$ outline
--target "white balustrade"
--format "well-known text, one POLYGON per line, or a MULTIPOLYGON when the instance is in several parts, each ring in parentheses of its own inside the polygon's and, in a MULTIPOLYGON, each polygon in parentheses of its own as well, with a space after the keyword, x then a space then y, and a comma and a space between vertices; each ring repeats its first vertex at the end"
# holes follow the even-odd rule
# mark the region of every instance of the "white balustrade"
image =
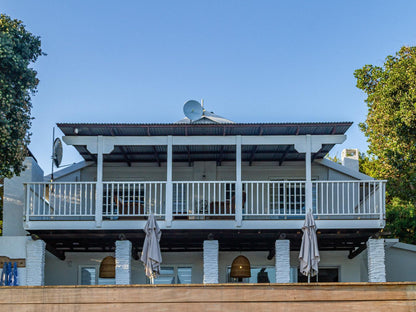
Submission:
POLYGON ((172 196, 173 200, 172 216, 178 216, 182 215, 191 216, 231 216, 235 215, 235 181, 187 181, 185 182, 173 182, 173 192, 172 196))
MULTIPOLYGON (((144 217, 152 213, 162 218, 166 216, 166 198, 172 198, 172 216, 179 220, 181 216, 194 217, 188 219, 202 219, 213 216, 229 219, 236 216, 236 185, 235 181, 194 181, 172 182, 172 192, 171 197, 166 193, 167 187, 167 181, 154 181, 150 182, 103 182, 103 220, 117 220, 132 217, 144 217)), ((325 219, 384 219, 385 193, 385 181, 312 181, 312 190, 313 198, 312 207, 314 216, 325 219)), ((93 220, 95 213, 95 206, 96 182, 78 182, 46 183, 26 183, 26 221, 57 220, 93 220)), ((242 181, 244 191, 240 194, 244 219, 296 219, 303 218, 305 214, 305 181, 242 181)))
POLYGON ((147 216, 151 213, 157 216, 164 216, 165 212, 166 182, 103 182, 103 218, 116 219, 119 217, 124 217, 147 216))
MULTIPOLYGON (((312 205, 313 213, 315 216, 327 218, 360 218, 362 217, 375 219, 384 217, 384 202, 385 192, 384 187, 385 181, 312 181, 312 194, 313 198, 312 205)), ((243 216, 257 217, 257 219, 263 216, 268 217, 296 218, 299 216, 303 217, 306 211, 305 204, 305 181, 257 181, 253 182, 243 182, 243 204, 245 202, 243 212, 243 216)))
POLYGON ((59 220, 69 220, 73 217, 90 217, 94 216, 95 206, 95 192, 96 186, 95 182, 75 182, 53 183, 47 183, 40 182, 36 183, 29 183, 25 184, 26 192, 26 216, 33 220, 46 220, 50 219, 59 220))

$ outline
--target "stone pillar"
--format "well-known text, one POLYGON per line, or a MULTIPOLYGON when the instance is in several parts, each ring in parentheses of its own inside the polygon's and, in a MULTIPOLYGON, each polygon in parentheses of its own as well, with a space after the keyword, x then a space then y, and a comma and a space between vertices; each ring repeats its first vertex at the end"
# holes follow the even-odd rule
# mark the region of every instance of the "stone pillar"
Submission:
POLYGON ((45 249, 46 245, 43 240, 33 240, 29 237, 26 243, 26 285, 31 286, 40 286, 44 285, 44 278, 45 256, 45 249))
POLYGON ((275 263, 276 279, 276 283, 290 283, 290 240, 276 240, 275 245, 275 263))
POLYGON ((116 285, 129 285, 131 282, 131 261, 132 245, 129 240, 123 240, 121 241, 116 241, 115 257, 116 259, 116 285))
POLYGON ((203 247, 203 259, 204 263, 203 264, 204 270, 203 283, 206 284, 218 283, 218 263, 219 247, 218 240, 205 240, 203 247))
POLYGON ((385 258, 384 239, 369 239, 367 243, 368 252, 367 250, 368 263, 368 282, 386 282, 385 258))

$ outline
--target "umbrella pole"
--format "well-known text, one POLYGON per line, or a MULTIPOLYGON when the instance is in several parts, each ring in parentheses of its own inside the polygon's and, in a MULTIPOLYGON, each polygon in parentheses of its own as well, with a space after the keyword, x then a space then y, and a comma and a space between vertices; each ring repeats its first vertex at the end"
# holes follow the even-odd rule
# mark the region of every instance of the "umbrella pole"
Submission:
POLYGON ((154 277, 152 276, 151 275, 150 280, 151 284, 154 284, 154 277))
POLYGON ((309 272, 308 274, 308 283, 310 283, 310 276, 311 276, 309 272))

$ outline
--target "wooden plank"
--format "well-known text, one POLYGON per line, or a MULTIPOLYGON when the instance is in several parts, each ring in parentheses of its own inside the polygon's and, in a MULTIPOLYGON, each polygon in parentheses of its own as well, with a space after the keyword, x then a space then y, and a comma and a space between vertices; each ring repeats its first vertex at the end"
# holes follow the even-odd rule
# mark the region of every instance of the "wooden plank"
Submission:
POLYGON ((363 283, 352 284, 348 283, 323 283, 319 284, 265 284, 261 285, 245 284, 240 285, 230 284, 206 285, 139 285, 117 286, 112 285, 104 286, 55 286, 33 287, 0 287, 0 304, 88 304, 123 304, 127 303, 144 304, 154 303, 156 297, 158 304, 171 303, 180 303, 184 304, 202 302, 208 303, 231 302, 239 303, 246 302, 272 302, 276 303, 287 302, 314 302, 320 304, 326 302, 347 302, 351 304, 362 301, 369 302, 391 301, 416 302, 416 283, 381 283, 377 284, 363 283))
POLYGON ((388 312, 404 312, 415 311, 416 306, 412 303, 400 301, 384 301, 374 302, 358 301, 353 303, 340 301, 336 302, 323 302, 318 304, 315 302, 282 302, 278 303, 268 302, 231 302, 222 302, 206 304, 205 302, 187 303, 157 303, 157 302, 141 304, 133 303, 112 303, 104 304, 100 303, 86 304, 41 304, 37 305, 21 304, 14 305, 10 304, 1 305, 3 310, 10 312, 18 311, 21 312, 71 312, 75 311, 82 312, 94 312, 109 311, 114 312, 119 311, 126 312, 147 311, 186 312, 190 311, 211 312, 216 312, 221 311, 226 312, 230 311, 235 312, 249 312, 253 311, 260 312, 278 311, 293 312, 303 311, 314 312, 331 311, 344 312, 363 312, 367 311, 388 312))

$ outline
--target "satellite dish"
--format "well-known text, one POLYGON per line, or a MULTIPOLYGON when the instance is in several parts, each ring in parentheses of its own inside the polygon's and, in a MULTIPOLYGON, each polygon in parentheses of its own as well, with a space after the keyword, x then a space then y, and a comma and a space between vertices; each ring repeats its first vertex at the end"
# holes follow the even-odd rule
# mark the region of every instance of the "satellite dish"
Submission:
POLYGON ((53 148, 53 153, 52 158, 55 165, 55 166, 59 168, 60 165, 62 160, 63 153, 63 149, 61 140, 58 138, 57 137, 54 141, 53 148))
POLYGON ((193 121, 200 119, 203 114, 203 109, 201 105, 198 101, 192 100, 190 100, 186 102, 183 109, 185 116, 189 118, 192 122, 193 121))

